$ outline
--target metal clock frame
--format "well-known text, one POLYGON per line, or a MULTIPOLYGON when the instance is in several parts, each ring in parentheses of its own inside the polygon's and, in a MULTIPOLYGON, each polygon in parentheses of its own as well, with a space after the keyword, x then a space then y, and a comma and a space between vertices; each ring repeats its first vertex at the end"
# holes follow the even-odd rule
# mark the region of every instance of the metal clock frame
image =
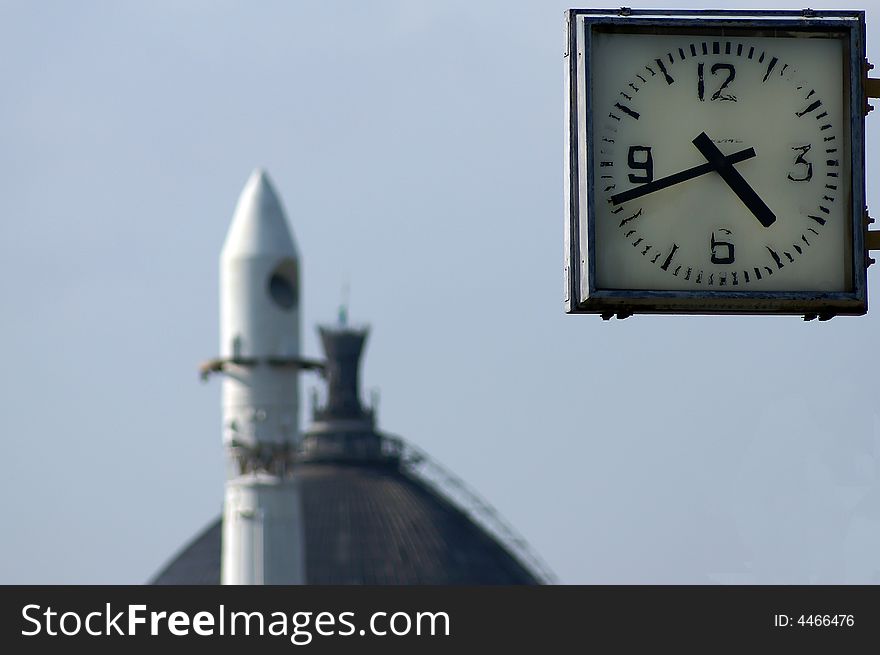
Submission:
POLYGON ((571 9, 566 12, 566 109, 565 206, 566 222, 564 268, 566 313, 600 314, 605 318, 624 318, 635 313, 656 314, 790 314, 823 320, 836 315, 861 315, 867 312, 867 276, 864 119, 867 109, 865 86, 867 71, 864 11, 631 10, 623 8, 616 10, 571 9), (590 99, 592 30, 594 26, 665 30, 716 30, 729 28, 761 32, 782 31, 844 34, 847 50, 844 55, 844 99, 849 111, 848 133, 851 161, 849 254, 850 259, 851 291, 841 292, 694 291, 622 290, 597 288, 595 284, 595 214, 593 188, 594 172, 592 110, 590 99), (584 74, 584 89, 578 83, 578 76, 584 74))

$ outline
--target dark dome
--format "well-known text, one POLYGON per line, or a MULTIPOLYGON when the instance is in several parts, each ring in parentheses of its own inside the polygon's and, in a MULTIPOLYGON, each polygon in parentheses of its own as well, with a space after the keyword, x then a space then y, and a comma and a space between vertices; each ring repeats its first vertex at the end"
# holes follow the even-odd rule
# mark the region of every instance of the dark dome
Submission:
MULTIPOLYGON (((365 408, 360 401, 358 370, 367 331, 341 327, 319 329, 326 356, 323 372, 327 382, 327 399, 321 408, 314 400, 313 423, 304 434, 294 461, 293 476, 298 482, 302 510, 307 584, 390 584, 449 585, 540 584, 552 578, 519 537, 485 503, 421 451, 375 429, 375 407, 365 408)), ((154 579, 153 584, 220 584, 222 522, 218 518, 177 555, 154 579)))
MULTIPOLYGON (((308 584, 398 584, 449 585, 538 584, 539 580, 496 541, 458 509, 432 491, 423 483, 393 466, 316 463, 302 465, 298 472, 302 499, 305 537, 306 579, 308 584)), ((220 584, 221 525, 218 518, 155 577, 153 584, 220 584)))

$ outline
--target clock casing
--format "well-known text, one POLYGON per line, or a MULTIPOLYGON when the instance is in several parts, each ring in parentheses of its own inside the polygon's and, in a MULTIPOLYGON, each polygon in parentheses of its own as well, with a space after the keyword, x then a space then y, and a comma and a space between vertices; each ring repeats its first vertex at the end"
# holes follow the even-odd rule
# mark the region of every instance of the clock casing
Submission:
POLYGON ((571 10, 567 15, 567 132, 565 288, 566 310, 571 313, 738 313, 819 315, 862 314, 867 310, 866 287, 864 156, 864 16, 862 12, 771 12, 759 16, 742 12, 632 12, 624 17, 615 12, 571 10))

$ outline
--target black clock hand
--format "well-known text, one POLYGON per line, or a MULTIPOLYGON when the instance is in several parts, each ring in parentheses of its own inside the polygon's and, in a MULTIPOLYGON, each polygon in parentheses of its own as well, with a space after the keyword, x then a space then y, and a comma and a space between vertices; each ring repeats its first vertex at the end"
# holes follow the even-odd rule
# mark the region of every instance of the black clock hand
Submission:
MULTIPOLYGON (((616 205, 651 193, 717 170, 715 164, 707 163, 690 168, 614 195, 610 197, 612 204, 616 205)), ((756 156, 754 148, 748 148, 724 158, 731 165, 756 156)))
POLYGON ((776 216, 748 183, 705 133, 703 132, 694 139, 693 143, 733 191, 764 227, 768 227, 775 222, 776 216))

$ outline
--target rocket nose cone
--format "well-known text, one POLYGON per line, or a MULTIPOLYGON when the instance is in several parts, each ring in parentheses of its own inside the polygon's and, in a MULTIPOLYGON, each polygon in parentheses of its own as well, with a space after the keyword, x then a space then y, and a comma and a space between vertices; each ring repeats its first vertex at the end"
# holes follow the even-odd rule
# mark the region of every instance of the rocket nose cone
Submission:
POLYGON ((223 256, 241 256, 269 254, 297 257, 296 247, 280 200, 266 172, 259 168, 254 170, 245 185, 239 198, 223 248, 223 256))

